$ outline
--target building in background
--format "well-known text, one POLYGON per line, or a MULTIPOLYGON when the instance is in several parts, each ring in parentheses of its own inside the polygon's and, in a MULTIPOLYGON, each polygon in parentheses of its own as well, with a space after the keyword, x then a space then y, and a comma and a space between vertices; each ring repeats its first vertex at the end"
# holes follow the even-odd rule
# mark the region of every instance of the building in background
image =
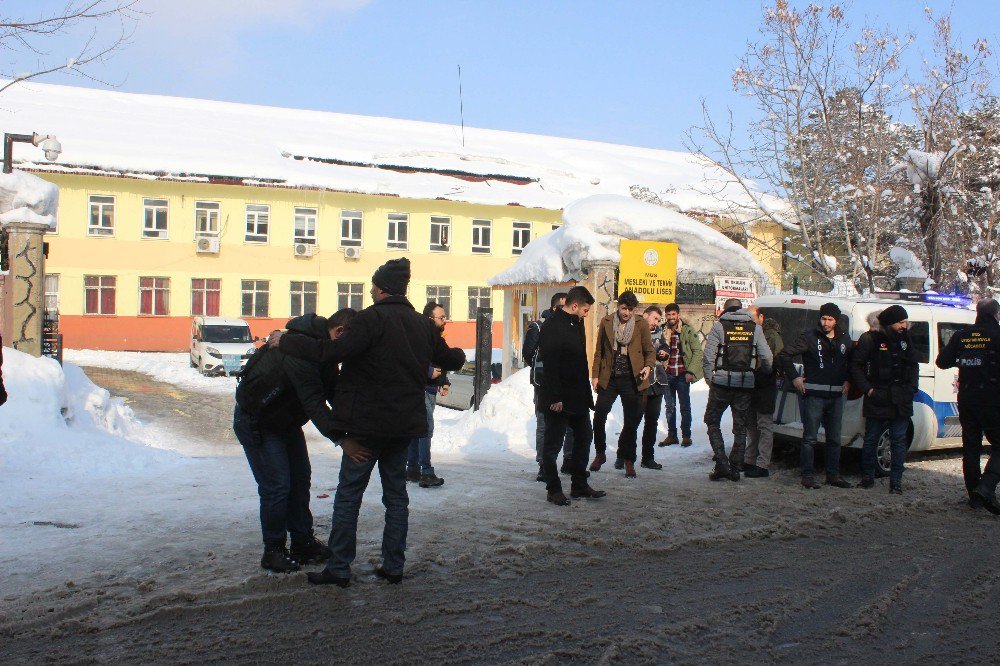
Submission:
POLYGON ((16 165, 60 186, 58 222, 47 238, 46 308, 58 310, 66 347, 126 350, 182 350, 188 346, 192 316, 243 317, 260 337, 303 312, 331 313, 340 308, 370 306, 370 276, 376 267, 392 257, 408 256, 414 266, 409 298, 419 308, 429 299, 444 304, 452 320, 447 333, 451 345, 473 347, 476 308, 503 309, 505 294, 489 287, 488 278, 510 268, 531 240, 558 228, 564 206, 592 194, 657 193, 660 203, 711 224, 741 225, 759 244, 747 246, 775 278, 781 269, 780 227, 763 219, 752 200, 734 188, 720 188, 718 168, 689 154, 565 139, 418 122, 27 83, 6 90, 0 115, 7 131, 57 134, 65 149, 58 163, 21 161, 16 165))

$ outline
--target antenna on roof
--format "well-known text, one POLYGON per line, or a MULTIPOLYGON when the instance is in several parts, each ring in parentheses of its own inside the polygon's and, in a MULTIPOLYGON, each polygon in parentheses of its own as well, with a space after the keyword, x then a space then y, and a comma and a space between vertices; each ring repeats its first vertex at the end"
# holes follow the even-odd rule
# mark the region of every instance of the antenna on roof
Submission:
POLYGON ((459 90, 460 110, 461 132, 462 138, 462 147, 465 148, 464 123, 464 108, 461 75, 461 66, 459 63, 458 68, 458 76, 459 90))

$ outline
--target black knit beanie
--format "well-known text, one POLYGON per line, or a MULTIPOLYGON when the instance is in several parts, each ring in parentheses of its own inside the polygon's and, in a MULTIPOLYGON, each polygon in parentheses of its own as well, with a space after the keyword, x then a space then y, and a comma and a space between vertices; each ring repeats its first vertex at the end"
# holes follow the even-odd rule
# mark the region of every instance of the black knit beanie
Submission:
POLYGON ((820 308, 820 317, 828 316, 838 320, 842 312, 835 303, 829 302, 823 304, 820 308))
POLYGON ((410 261, 407 257, 390 260, 378 268, 372 276, 372 281, 375 286, 392 295, 405 295, 411 275, 410 261))
POLYGON ((879 323, 884 327, 888 327, 904 320, 908 319, 908 313, 902 306, 897 304, 889 307, 882 311, 878 316, 879 323))

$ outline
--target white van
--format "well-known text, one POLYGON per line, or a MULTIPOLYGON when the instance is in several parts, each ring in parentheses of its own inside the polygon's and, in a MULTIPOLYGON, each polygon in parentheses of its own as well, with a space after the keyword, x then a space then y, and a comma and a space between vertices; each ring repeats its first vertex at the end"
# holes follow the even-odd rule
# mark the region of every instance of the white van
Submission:
POLYGON ((205 375, 233 375, 240 371, 255 350, 254 343, 259 339, 251 337, 249 325, 243 319, 230 319, 218 317, 205 317, 199 316, 194 318, 192 325, 190 352, 190 364, 205 375))
MULTIPOLYGON (((906 307, 910 324, 909 332, 919 360, 919 389, 914 400, 914 412, 908 432, 908 451, 916 451, 961 446, 961 428, 957 414, 957 369, 937 369, 934 361, 953 333, 974 323, 975 312, 968 308, 968 298, 944 295, 901 292, 877 292, 873 298, 843 298, 823 296, 779 295, 760 297, 754 301, 766 315, 780 322, 783 341, 787 345, 805 330, 818 325, 820 305, 833 301, 841 310, 840 328, 848 331, 855 342, 869 329, 868 317, 895 303, 906 307)), ((801 440, 802 432, 798 396, 790 382, 779 380, 779 391, 774 417, 776 434, 801 440)), ((852 390, 845 405, 842 432, 842 446, 862 448, 865 428, 862 413, 863 396, 852 390)), ((890 460, 888 430, 878 440, 877 472, 888 475, 890 460)))

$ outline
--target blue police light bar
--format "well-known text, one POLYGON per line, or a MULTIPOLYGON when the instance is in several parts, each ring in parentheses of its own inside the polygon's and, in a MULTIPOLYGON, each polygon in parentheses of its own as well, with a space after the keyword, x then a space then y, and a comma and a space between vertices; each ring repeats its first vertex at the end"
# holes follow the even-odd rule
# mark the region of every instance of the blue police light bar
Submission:
POLYGON ((972 299, 966 296, 951 294, 884 291, 886 292, 874 292, 874 295, 878 298, 897 300, 938 305, 943 305, 955 307, 966 307, 972 303, 972 299))

